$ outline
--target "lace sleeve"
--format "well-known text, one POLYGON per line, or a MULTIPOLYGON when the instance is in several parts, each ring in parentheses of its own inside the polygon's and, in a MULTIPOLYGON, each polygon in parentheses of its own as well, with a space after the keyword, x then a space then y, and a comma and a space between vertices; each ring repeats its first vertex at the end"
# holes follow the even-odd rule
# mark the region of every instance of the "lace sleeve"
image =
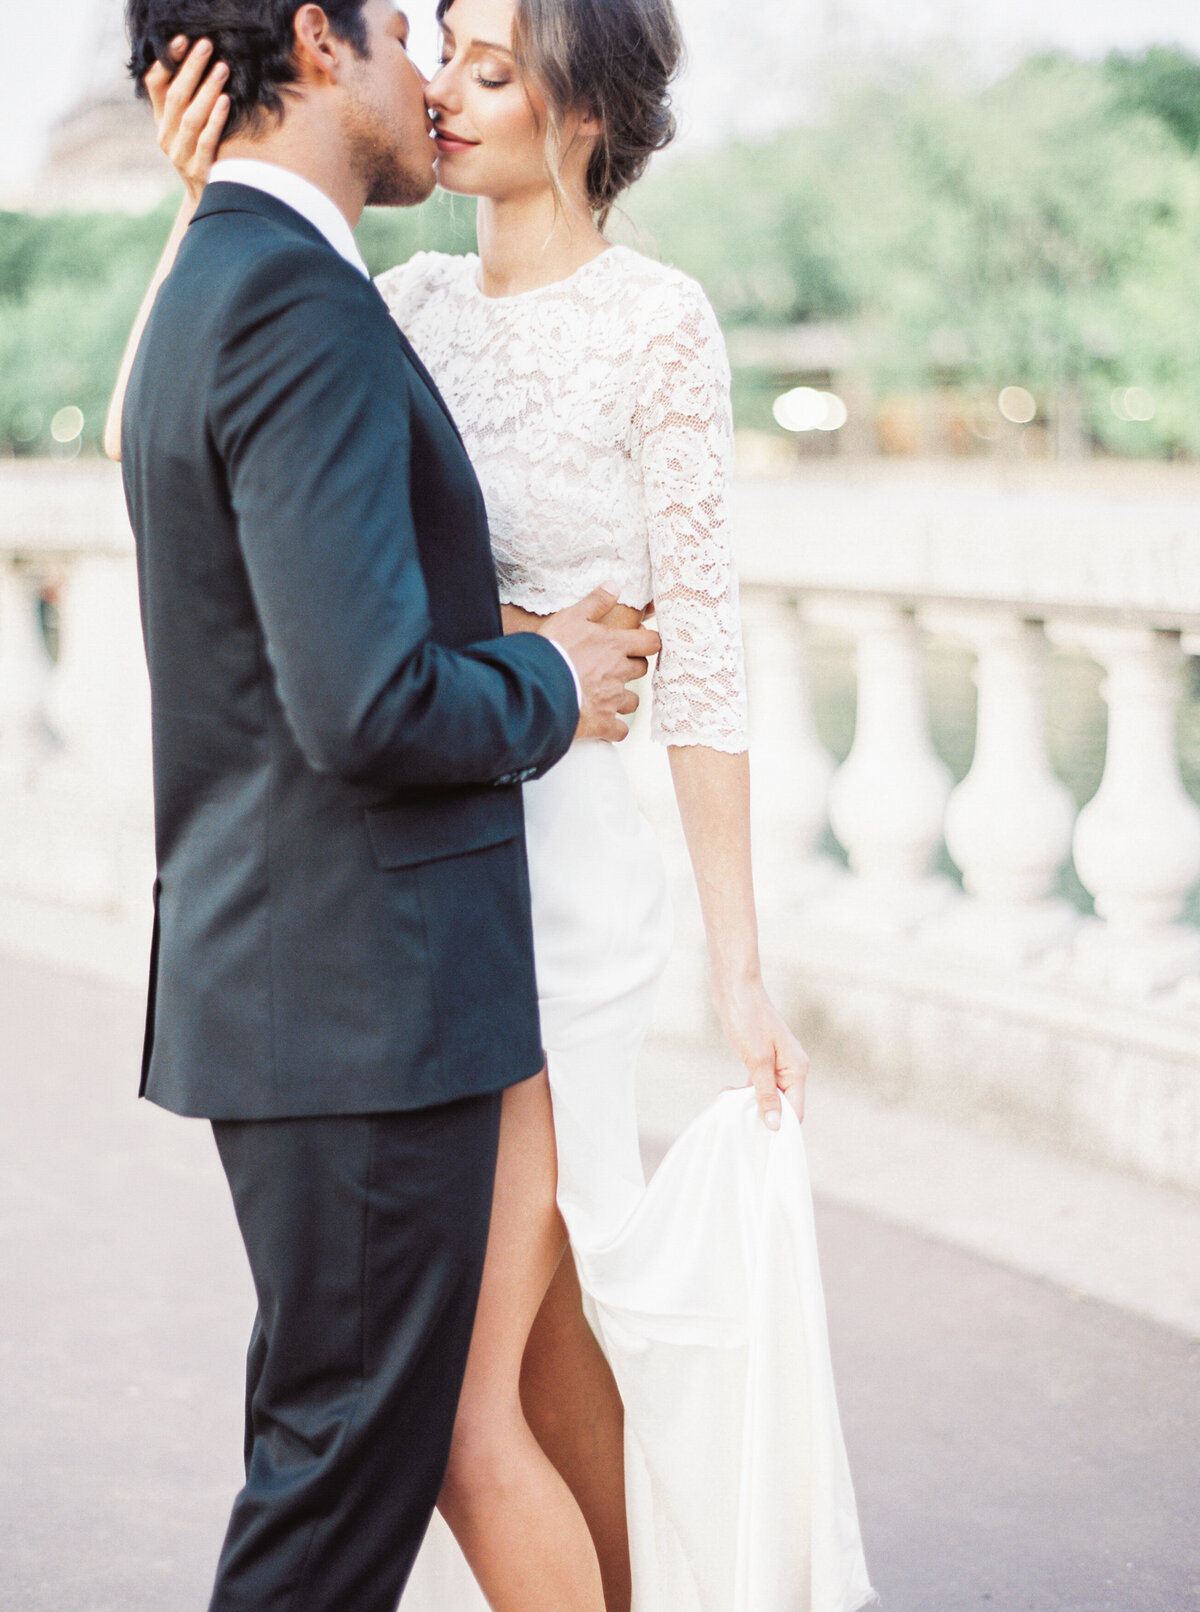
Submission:
POLYGON ((419 250, 408 260, 376 276, 375 283, 393 317, 402 329, 406 328, 414 314, 444 277, 447 270, 447 254, 419 250))
POLYGON ((657 741, 673 745, 702 745, 733 754, 747 749, 746 691, 737 591, 726 505, 732 462, 732 425, 728 363, 717 319, 699 287, 681 278, 645 344, 646 357, 634 420, 636 457, 640 465, 658 627, 663 645, 654 676, 652 734, 657 741))

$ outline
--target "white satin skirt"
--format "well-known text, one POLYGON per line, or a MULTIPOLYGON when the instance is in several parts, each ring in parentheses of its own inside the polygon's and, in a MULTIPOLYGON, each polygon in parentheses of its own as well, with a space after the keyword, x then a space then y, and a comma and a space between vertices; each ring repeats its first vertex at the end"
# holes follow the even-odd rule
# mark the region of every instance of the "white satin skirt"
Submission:
MULTIPOLYGON (((785 1103, 781 1131, 767 1132, 750 1089, 725 1091, 675 1142, 648 1186, 643 1177, 636 1120, 635 1072, 672 938, 664 867, 653 832, 638 809, 616 747, 579 741, 547 776, 524 788, 538 981, 559 1161, 558 1194, 590 1319, 613 1370, 625 1406, 626 1476, 635 1612, 855 1612, 873 1600, 863 1557, 854 1496, 836 1404, 801 1124, 785 1103)), ((402 1601, 404 1612, 487 1612, 487 1605, 447 1527, 436 1516, 402 1601)))

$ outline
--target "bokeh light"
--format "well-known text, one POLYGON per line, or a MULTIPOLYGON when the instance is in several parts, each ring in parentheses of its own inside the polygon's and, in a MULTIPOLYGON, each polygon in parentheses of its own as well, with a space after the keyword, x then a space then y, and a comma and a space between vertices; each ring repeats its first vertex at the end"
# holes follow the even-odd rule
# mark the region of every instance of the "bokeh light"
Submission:
POLYGON ((1027 425, 1035 419, 1037 412, 1037 404, 1035 398, 1025 387, 1011 385, 1006 387, 998 394, 997 405, 1003 417, 1011 423, 1021 425, 1027 425))
POLYGON ((23 445, 30 444, 36 441, 43 429, 44 417, 41 410, 34 405, 19 410, 13 419, 9 434, 13 441, 23 445))
POLYGON ((65 445, 71 443, 81 436, 85 422, 84 414, 77 406, 71 405, 59 410, 52 419, 50 429, 51 435, 55 442, 65 445))
POLYGON ((780 428, 792 433, 802 433, 814 430, 833 432, 841 429, 848 421, 848 409, 843 400, 834 393, 805 386, 801 386, 779 396, 773 406, 773 416, 780 428))
POLYGON ((1110 400, 1112 411, 1116 418, 1127 423, 1147 423, 1154 419, 1156 412, 1156 402, 1151 393, 1143 387, 1133 386, 1114 389, 1110 400))

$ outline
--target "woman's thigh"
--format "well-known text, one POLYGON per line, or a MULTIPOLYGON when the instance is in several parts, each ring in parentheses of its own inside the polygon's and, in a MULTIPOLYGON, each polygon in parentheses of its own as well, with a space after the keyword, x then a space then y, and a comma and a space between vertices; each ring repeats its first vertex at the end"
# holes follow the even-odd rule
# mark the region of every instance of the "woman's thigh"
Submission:
POLYGON ((504 1092, 492 1212, 484 1270, 459 1418, 469 1420, 477 1406, 482 1418, 502 1406, 519 1405, 519 1378, 526 1341, 565 1246, 566 1233, 556 1206, 557 1160, 549 1083, 544 1072, 504 1092))

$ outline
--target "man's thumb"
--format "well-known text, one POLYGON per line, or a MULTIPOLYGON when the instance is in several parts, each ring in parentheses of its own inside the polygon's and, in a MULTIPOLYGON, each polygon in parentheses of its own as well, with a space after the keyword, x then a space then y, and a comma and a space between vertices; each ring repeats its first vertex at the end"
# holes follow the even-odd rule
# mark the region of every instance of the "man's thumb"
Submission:
POLYGON ((617 591, 608 585, 602 585, 594 590, 584 602, 587 619, 594 622, 602 620, 617 603, 617 591))

